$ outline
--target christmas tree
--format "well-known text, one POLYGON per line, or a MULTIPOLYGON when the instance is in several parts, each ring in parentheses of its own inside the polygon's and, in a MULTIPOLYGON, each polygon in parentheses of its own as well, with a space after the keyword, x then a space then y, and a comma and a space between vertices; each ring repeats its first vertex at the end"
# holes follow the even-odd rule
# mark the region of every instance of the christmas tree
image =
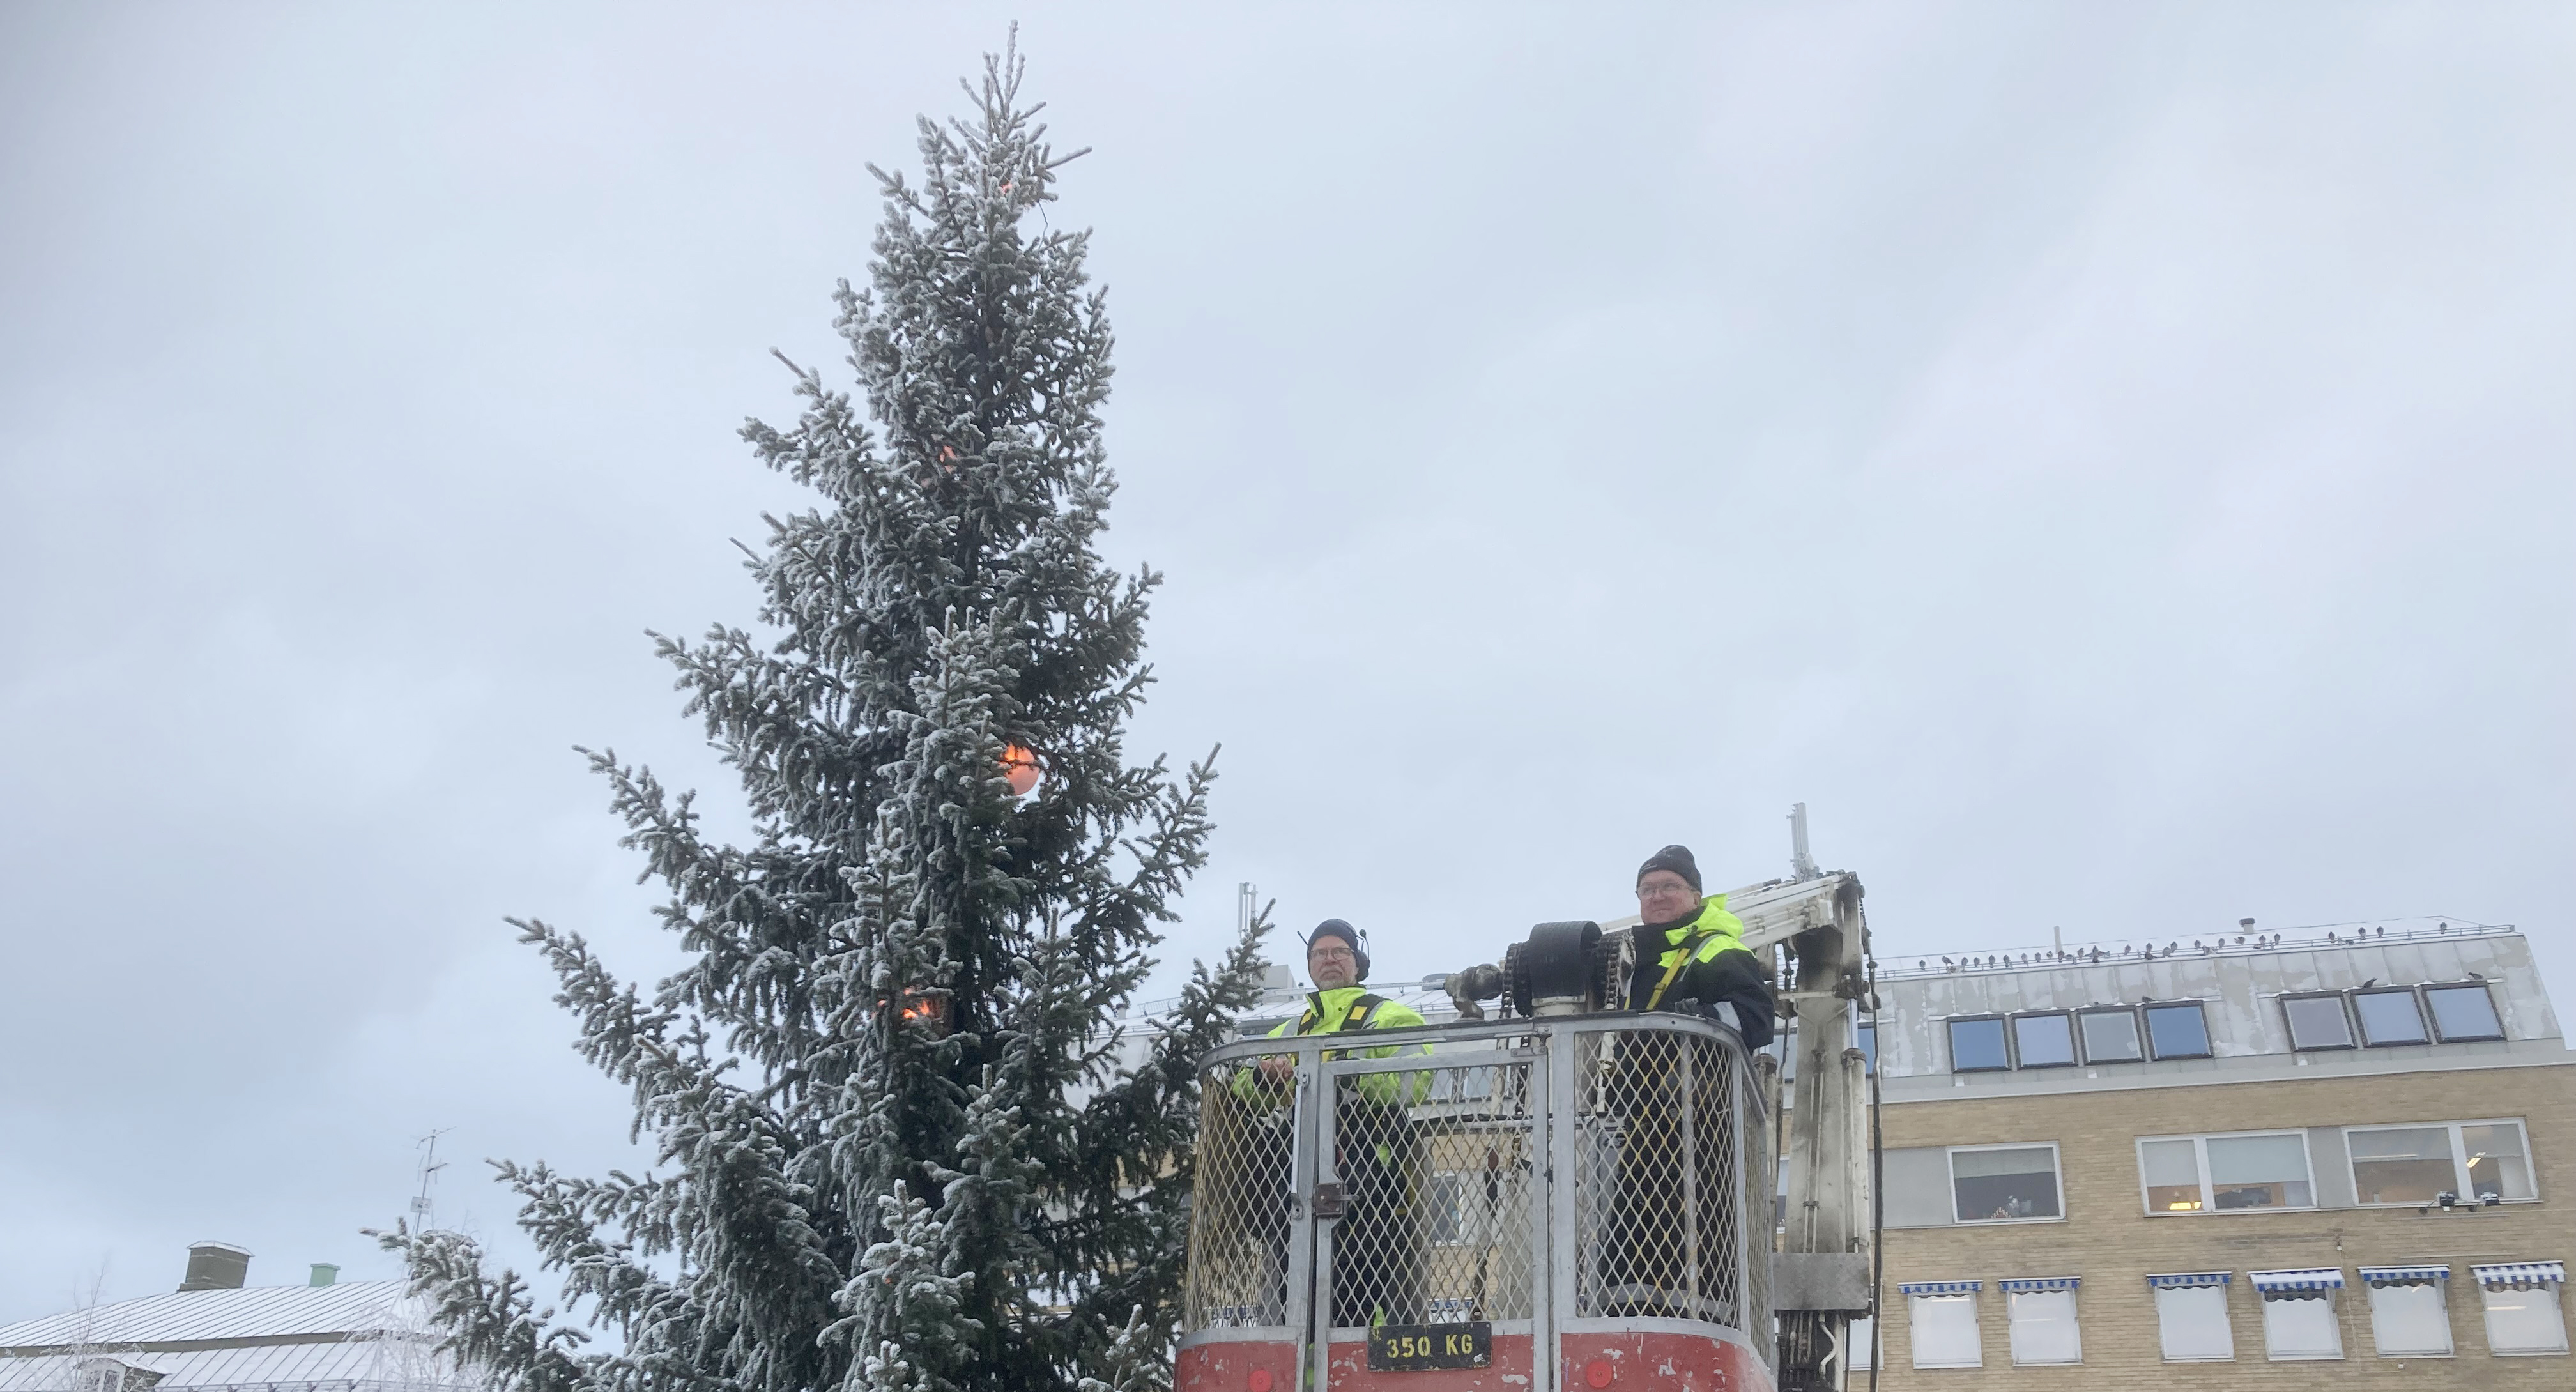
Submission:
POLYGON ((1214 969, 1201 965, 1136 1066, 1122 1067, 1118 1031, 1176 895, 1205 856, 1211 765, 1129 764, 1121 736, 1150 679, 1141 654, 1152 571, 1120 575, 1096 551, 1114 486, 1101 439, 1112 336, 1083 266, 1088 233, 1048 230, 1040 216, 1060 171, 1013 51, 988 60, 967 119, 920 125, 918 182, 870 167, 887 197, 867 292, 839 286, 837 319, 864 404, 790 362, 803 408, 793 428, 744 427, 758 458, 818 494, 814 508, 778 519, 747 567, 761 588, 760 632, 719 626, 695 643, 656 638, 711 739, 739 773, 757 835, 744 847, 707 840, 688 796, 606 752, 593 755, 690 959, 648 995, 614 975, 577 935, 534 921, 517 925, 555 969, 585 1057, 632 1090, 636 1130, 658 1153, 646 1176, 568 1177, 542 1165, 499 1164, 575 1318, 622 1335, 617 1352, 584 1351, 586 1338, 456 1233, 391 1234, 458 1351, 509 1387, 717 1390, 1139 1388, 1168 1377, 1197 1117, 1195 1061, 1255 996, 1262 925, 1256 919, 1214 969))

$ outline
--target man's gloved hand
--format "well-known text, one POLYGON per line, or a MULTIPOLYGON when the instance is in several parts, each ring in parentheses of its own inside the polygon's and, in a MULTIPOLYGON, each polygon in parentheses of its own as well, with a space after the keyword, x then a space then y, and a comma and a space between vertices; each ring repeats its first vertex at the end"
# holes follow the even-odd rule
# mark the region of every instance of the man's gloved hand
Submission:
POLYGON ((1771 1004, 1767 992, 1757 1001, 1749 1002, 1739 996, 1715 1001, 1706 1001, 1690 998, 1666 1003, 1665 1011, 1708 1019, 1736 1030, 1749 1050, 1757 1050, 1768 1044, 1774 1036, 1774 1024, 1771 1004))

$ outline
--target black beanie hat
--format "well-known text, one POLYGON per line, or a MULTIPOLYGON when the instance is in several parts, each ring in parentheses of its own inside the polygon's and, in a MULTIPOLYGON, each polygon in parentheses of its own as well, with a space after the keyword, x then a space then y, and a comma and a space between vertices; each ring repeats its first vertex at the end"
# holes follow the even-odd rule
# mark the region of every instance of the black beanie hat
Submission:
POLYGON ((1326 937, 1339 937, 1349 944, 1355 952, 1359 950, 1359 939, 1356 929, 1346 921, 1336 918, 1323 920, 1309 935, 1307 941, 1310 948, 1315 940, 1326 937))
POLYGON ((1695 894, 1703 891, 1703 882, 1691 851, 1687 847, 1677 844, 1666 846, 1645 861, 1637 873, 1636 879, 1641 882, 1647 874, 1659 870, 1670 871, 1686 881, 1695 894))

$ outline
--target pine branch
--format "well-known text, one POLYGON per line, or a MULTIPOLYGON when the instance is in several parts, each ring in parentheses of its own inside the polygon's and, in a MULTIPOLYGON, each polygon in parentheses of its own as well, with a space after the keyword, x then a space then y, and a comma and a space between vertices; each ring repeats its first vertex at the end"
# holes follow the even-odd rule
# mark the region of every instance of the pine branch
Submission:
POLYGON ((596 1360, 577 1359, 573 1354, 589 1337, 579 1329, 553 1324, 554 1310, 539 1309, 516 1274, 506 1269, 492 1276, 483 1271, 479 1246, 463 1235, 444 1231, 414 1232, 399 1222, 393 1231, 364 1230, 384 1248, 403 1257, 410 1292, 428 1299, 434 1323, 445 1331, 438 1345, 497 1392, 594 1392, 596 1360))

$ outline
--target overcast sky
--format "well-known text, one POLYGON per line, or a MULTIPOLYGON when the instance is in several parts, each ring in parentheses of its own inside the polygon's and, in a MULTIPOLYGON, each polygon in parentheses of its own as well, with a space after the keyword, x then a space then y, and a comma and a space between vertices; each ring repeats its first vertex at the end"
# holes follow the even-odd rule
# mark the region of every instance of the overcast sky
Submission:
MULTIPOLYGON (((1023 8, 1022 46, 1071 167, 1056 222, 1088 226, 1118 335, 1112 553, 1167 573, 1149 635, 1161 682, 1134 745, 1187 757, 1224 742, 1214 853, 1167 955, 1213 952, 1247 879, 1297 928, 1336 914, 1373 929, 1386 979, 1485 960, 1536 920, 1625 913, 1635 863, 1676 839, 1724 886, 1783 872, 1788 804, 1810 804, 1819 859, 1861 875, 1883 955, 2434 913, 2527 927, 2563 1009, 2576 1004, 2576 565, 2576 11, 2562 5, 1455 7, 1023 8)), ((523 1253, 481 1157, 626 1164, 624 1098, 575 1059, 546 974, 500 919, 535 914, 589 935, 641 975, 670 961, 577 743, 609 746, 728 800, 644 633, 750 620, 755 598, 730 541, 793 497, 734 437, 743 417, 795 414, 772 349, 830 364, 833 280, 863 277, 878 200, 863 164, 909 165, 915 112, 958 112, 957 80, 1004 37, 1008 10, 15 4, 0 7, 0 979, 0 1321, 173 1287, 192 1239, 248 1245, 255 1283, 394 1273, 355 1231, 401 1215, 420 1133, 449 1127, 438 1214, 523 1253)))

